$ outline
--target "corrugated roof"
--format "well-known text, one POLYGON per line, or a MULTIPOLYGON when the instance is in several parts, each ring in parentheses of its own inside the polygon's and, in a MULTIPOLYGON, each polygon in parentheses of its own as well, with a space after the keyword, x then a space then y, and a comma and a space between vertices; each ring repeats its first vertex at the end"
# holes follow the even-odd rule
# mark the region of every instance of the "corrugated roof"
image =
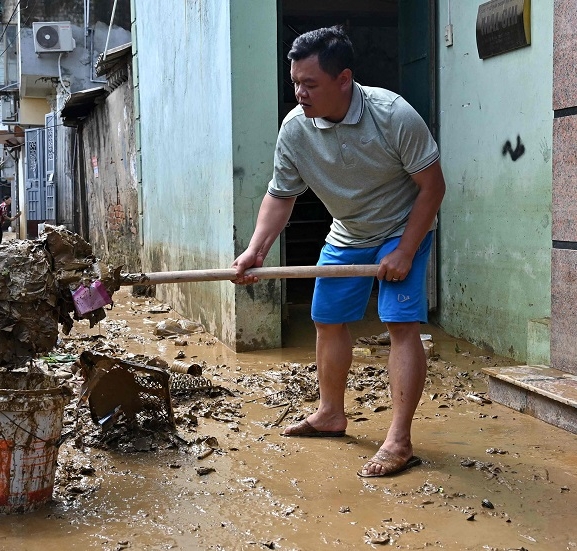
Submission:
POLYGON ((106 96, 109 92, 103 86, 95 88, 79 91, 72 94, 68 97, 64 104, 61 114, 62 119, 65 126, 74 126, 78 119, 86 117, 92 110, 102 97, 106 96))
POLYGON ((118 61, 120 59, 129 53, 131 53, 132 43, 126 43, 126 44, 113 48, 107 50, 99 55, 95 65, 95 71, 97 76, 100 76, 104 74, 115 65, 118 61))

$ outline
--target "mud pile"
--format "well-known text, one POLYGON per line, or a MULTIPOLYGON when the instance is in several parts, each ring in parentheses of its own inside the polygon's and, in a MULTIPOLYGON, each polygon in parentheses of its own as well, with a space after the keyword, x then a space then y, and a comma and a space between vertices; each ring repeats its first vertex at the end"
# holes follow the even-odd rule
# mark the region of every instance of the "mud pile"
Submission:
POLYGON ((60 324, 65 335, 69 333, 75 320, 83 318, 90 320, 91 327, 107 316, 102 307, 80 315, 75 307, 72 293, 82 286, 89 287, 94 281, 100 281, 111 298, 119 286, 121 267, 113 268, 98 261, 94 256, 90 245, 83 239, 65 228, 46 225, 45 233, 41 237, 31 240, 12 240, 0 246, 0 366, 16 367, 24 364, 37 354, 50 351, 57 343, 60 324))

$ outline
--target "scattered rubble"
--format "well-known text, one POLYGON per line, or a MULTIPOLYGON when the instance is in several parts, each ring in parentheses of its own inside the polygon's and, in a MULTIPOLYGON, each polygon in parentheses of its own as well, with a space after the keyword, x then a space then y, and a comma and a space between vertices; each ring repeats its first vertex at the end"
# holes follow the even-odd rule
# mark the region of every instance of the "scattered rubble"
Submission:
MULTIPOLYGON (((266 440, 271 428, 298 421, 314 410, 319 396, 315 363, 282 362, 242 373, 238 368, 199 359, 187 350, 188 360, 174 360, 175 346, 212 345, 214 341, 199 324, 170 318, 159 329, 158 314, 169 315, 171 309, 146 303, 131 310, 131 315, 148 316, 148 335, 136 334, 125 319, 100 319, 96 334, 42 331, 37 330, 38 316, 46 316, 47 323, 62 323, 61 319, 82 320, 74 307, 71 286, 103 281, 111 297, 115 290, 114 270, 96 272, 93 257, 85 263, 70 260, 68 270, 55 269, 41 243, 34 241, 34 247, 14 251, 14 258, 21 257, 22 271, 30 254, 36 261, 31 281, 5 274, 7 246, 0 250, 0 314, 21 315, 11 326, 0 320, 0 350, 4 353, 3 343, 17 344, 20 364, 55 376, 74 390, 76 399, 66 406, 62 447, 53 498, 69 510, 88 508, 98 497, 106 478, 116 473, 118 454, 150 454, 152 463, 164 456, 163 470, 183 474, 187 465, 193 469, 187 484, 198 483, 208 489, 222 473, 222 462, 227 454, 235 458, 244 441, 252 453, 264 453, 254 442, 266 440), (167 347, 165 357, 129 352, 134 344, 149 341, 167 347), (23 320, 31 319, 28 298, 37 305, 48 305, 35 316, 36 323, 24 329, 23 320), (262 417, 247 420, 248 407, 261 407, 262 417), (264 426, 263 434, 256 437, 249 424, 264 426), (12 334, 25 338, 15 342, 12 334), (35 330, 39 335, 25 336, 35 330)), ((420 511, 425 508, 452 513, 470 530, 492 518, 500 522, 510 522, 508 495, 522 495, 524 488, 514 467, 505 463, 516 455, 512 446, 494 441, 488 432, 479 456, 486 452, 493 462, 456 455, 456 468, 472 479, 481 478, 488 493, 473 492, 464 482, 458 488, 454 478, 424 480, 428 468, 413 487, 397 482, 361 483, 365 494, 377 492, 395 504, 409 504, 420 511)), ((415 417, 419 422, 444 421, 452 411, 462 416, 486 417, 492 407, 476 374, 431 354, 422 404, 415 417)), ((354 345, 375 350, 366 355, 357 355, 347 381, 347 395, 352 399, 346 410, 350 428, 392 407, 386 363, 386 334, 360 338, 354 345)), ((399 516, 357 526, 358 543, 413 548, 406 544, 412 537, 427 538, 427 523, 409 522, 399 516)), ((268 469, 273 469, 274 455, 262 460, 263 473, 253 468, 236 486, 245 486, 246 493, 264 497, 271 492, 268 469)), ((306 516, 307 499, 299 507, 285 505, 282 500, 261 498, 263 510, 268 506, 278 518, 306 516)), ((337 501, 336 511, 354 526, 359 502, 353 502, 347 493, 347 504, 337 501)), ((266 445, 284 455, 298 452, 298 443, 282 443, 283 449, 271 439, 266 445)), ((219 484, 207 491, 229 496, 242 490, 219 484)), ((116 539, 117 548, 136 547, 125 535, 116 539)), ((93 327, 101 314, 96 313, 79 325, 93 327)), ((568 485, 558 484, 556 491, 570 496, 568 485)), ((260 545, 271 548, 282 547, 269 538, 260 545)), ((15 358, 0 355, 0 365, 5 366, 15 358)), ((141 474, 125 469, 123 477, 137 477, 141 474)), ((303 495, 296 478, 291 482, 299 496, 303 495)), ((478 356, 477 362, 492 363, 494 358, 478 356)), ((347 439, 343 445, 352 450, 355 444, 347 439)), ((433 339, 421 337, 432 349, 433 339)), ((80 258, 88 252, 79 246, 80 258)), ((553 486, 546 476, 540 482, 553 486)), ((77 258, 72 251, 67 258, 77 258)))

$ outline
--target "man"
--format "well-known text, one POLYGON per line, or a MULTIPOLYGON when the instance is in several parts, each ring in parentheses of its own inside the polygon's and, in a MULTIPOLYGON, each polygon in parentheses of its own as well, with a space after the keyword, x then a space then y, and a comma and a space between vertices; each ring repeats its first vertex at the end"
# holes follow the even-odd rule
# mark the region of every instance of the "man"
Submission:
POLYGON ((5 221, 13 221, 17 219, 21 215, 21 211, 17 212, 15 216, 11 217, 9 216, 10 208, 12 201, 10 196, 4 196, 4 199, 2 203, 0 203, 0 243, 2 242, 3 232, 3 225, 5 221))
MULTIPOLYGON (((445 190, 437 147, 424 122, 411 106, 398 95, 384 89, 361 86, 353 80, 353 46, 340 26, 305 33, 295 40, 288 55, 298 106, 289 113, 283 122, 277 139, 273 176, 260 208, 254 233, 246 250, 232 263, 237 272, 236 284, 251 284, 259 279, 244 274, 245 269, 261 266, 274 241, 288 222, 296 197, 310 187, 325 205, 334 219, 317 264, 379 264, 379 317, 386 325, 392 339, 388 368, 393 404, 393 418, 382 447, 356 474, 363 477, 390 476, 421 462, 414 456, 411 440, 412 419, 423 390, 426 373, 426 359, 420 337, 420 322, 427 322, 426 270, 436 218, 445 190)), ((336 278, 316 279, 311 311, 317 334, 316 354, 320 401, 317 411, 301 422, 285 429, 284 437, 344 436, 347 424, 344 408, 344 396, 348 372, 352 362, 352 341, 346 323, 362 320, 371 293, 373 278, 336 278)))

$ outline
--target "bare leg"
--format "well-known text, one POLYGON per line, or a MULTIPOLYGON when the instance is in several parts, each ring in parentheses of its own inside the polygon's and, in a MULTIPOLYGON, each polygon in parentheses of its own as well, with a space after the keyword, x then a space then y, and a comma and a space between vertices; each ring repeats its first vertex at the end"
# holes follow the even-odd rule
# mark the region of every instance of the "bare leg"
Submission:
MULTIPOLYGON (((352 340, 346 324, 327 324, 315 323, 317 332, 316 349, 317 374, 320 393, 320 403, 317 411, 306 420, 318 431, 338 431, 346 429, 347 421, 344 412, 344 397, 347 377, 352 361, 352 340)), ((284 434, 289 434, 294 426, 290 426, 285 429, 284 434)))
MULTIPOLYGON (((427 366, 426 359, 420 336, 420 327, 418 322, 412 323, 389 323, 388 328, 391 338, 391 348, 388 366, 389 380, 391 389, 393 405, 393 418, 385 440, 380 450, 389 452, 406 460, 412 457, 411 428, 413 417, 423 392, 427 366)), ((369 462, 362 469, 363 474, 378 474, 384 469, 377 463, 369 462)))

